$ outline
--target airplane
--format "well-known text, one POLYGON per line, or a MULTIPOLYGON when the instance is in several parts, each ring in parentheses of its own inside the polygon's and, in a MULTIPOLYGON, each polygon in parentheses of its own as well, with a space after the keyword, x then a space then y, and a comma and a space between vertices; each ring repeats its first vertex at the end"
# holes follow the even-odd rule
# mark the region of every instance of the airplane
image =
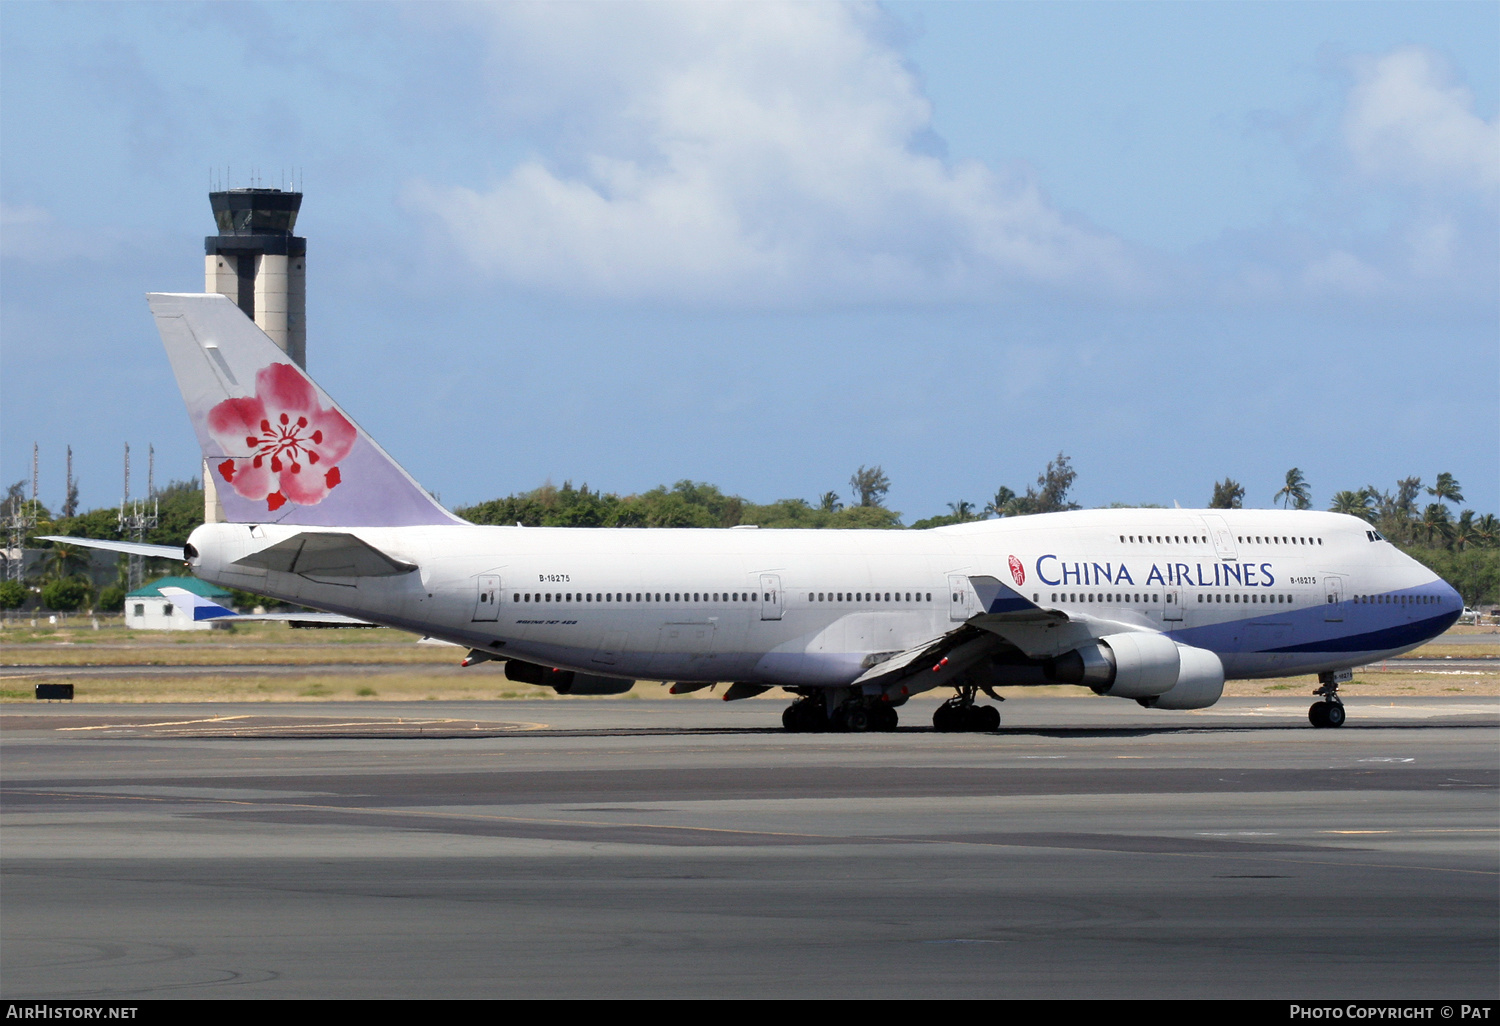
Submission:
POLYGON ((932 716, 939 731, 990 731, 999 727, 999 710, 976 700, 1000 687, 1069 684, 1162 710, 1198 710, 1218 702, 1226 679, 1319 675, 1309 719, 1314 727, 1339 727, 1347 717, 1338 689, 1356 667, 1407 651, 1444 632, 1464 610, 1460 594, 1356 517, 1326 512, 1274 510, 1096 509, 987 520, 923 530, 591 529, 472 525, 442 507, 226 297, 215 294, 150 294, 148 298, 226 518, 194 529, 184 548, 55 538, 115 550, 183 559, 200 579, 464 647, 464 665, 503 659, 506 677, 574 695, 621 695, 639 679, 671 681, 674 695, 727 683, 724 701, 752 697, 779 687, 794 697, 781 719, 791 732, 894 730, 908 698, 940 687, 955 692, 932 716))

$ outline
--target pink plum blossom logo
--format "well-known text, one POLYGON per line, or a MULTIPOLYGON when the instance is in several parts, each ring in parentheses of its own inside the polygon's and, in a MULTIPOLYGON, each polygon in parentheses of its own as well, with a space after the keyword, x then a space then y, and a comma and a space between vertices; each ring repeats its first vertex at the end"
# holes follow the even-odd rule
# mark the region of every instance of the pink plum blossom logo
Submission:
POLYGON ((1023 586, 1025 582, 1025 571, 1022 563, 1015 555, 1010 555, 1009 560, 1009 566, 1013 578, 1018 586, 1023 586))
POLYGON ((227 458, 215 466, 218 474, 240 495, 253 500, 265 499, 270 512, 290 501, 299 505, 316 505, 341 481, 338 464, 347 456, 356 438, 356 428, 338 410, 323 408, 311 383, 293 365, 281 363, 262 368, 256 375, 256 396, 226 399, 210 409, 207 420, 209 430, 225 452, 249 450, 249 456, 227 458))

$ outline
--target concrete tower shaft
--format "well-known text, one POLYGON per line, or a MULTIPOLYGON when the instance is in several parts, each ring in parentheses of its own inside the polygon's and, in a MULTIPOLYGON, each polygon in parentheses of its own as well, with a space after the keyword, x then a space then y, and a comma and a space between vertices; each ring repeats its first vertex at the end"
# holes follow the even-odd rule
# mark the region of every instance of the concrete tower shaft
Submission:
POLYGON ((306 330, 306 239, 293 234, 303 194, 271 188, 244 188, 209 193, 219 234, 205 238, 206 291, 228 296, 298 365, 305 368, 306 330))

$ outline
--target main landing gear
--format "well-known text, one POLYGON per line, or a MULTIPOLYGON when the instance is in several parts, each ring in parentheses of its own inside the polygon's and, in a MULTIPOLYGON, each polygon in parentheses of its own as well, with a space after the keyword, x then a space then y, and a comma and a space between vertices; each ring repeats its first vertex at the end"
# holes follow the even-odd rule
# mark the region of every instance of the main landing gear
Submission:
POLYGON ((824 696, 815 694, 801 699, 786 708, 782 715, 783 726, 790 732, 842 732, 893 731, 897 729, 899 718, 896 709, 888 703, 856 699, 845 703, 828 713, 824 696))
POLYGON ((1325 697, 1323 701, 1315 703, 1309 708, 1308 718, 1314 728, 1335 728, 1343 725, 1346 717, 1346 711, 1338 695, 1339 684, 1352 680, 1352 670, 1345 670, 1324 672, 1319 675, 1320 686, 1313 694, 1325 697))
POLYGON ((990 732, 998 729, 1001 722, 999 710, 993 706, 979 706, 974 703, 977 688, 961 687, 956 696, 938 707, 933 716, 933 725, 938 732, 990 732))

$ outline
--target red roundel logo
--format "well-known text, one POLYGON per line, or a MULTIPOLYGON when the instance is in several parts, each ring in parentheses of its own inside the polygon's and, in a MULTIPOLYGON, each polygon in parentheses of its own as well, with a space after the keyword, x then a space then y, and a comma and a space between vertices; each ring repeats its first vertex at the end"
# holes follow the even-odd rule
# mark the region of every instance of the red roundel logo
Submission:
POLYGON ((1025 573, 1023 565, 1019 559, 1012 554, 1009 558, 1009 565, 1013 578, 1018 586, 1023 586, 1025 582, 1025 573))

